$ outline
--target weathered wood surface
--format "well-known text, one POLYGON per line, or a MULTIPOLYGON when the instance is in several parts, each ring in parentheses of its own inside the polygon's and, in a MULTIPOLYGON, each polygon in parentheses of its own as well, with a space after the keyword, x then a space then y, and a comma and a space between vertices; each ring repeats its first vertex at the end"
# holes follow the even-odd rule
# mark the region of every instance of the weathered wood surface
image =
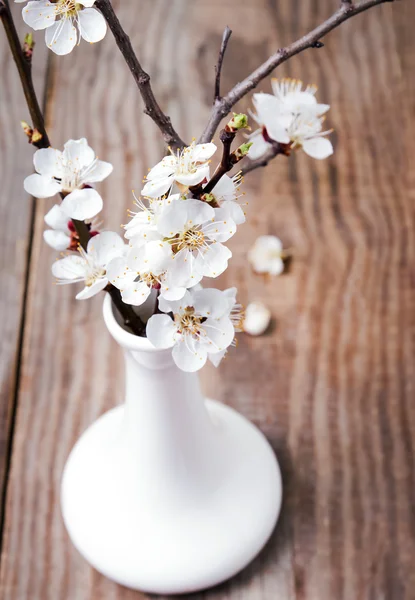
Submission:
MULTIPOLYGON (((285 498, 280 522, 267 548, 251 566, 227 584, 193 598, 264 600, 412 600, 415 596, 414 450, 415 430, 414 388, 415 292, 413 260, 415 247, 415 178, 409 162, 414 149, 415 85, 414 3, 408 0, 379 8, 349 22, 326 39, 326 47, 297 56, 278 72, 318 83, 322 100, 333 104, 328 123, 335 128, 335 157, 320 164, 300 154, 289 161, 280 157, 271 167, 246 178, 249 221, 232 241, 233 263, 219 284, 239 286, 242 302, 262 297, 272 308, 277 323, 271 335, 257 339, 245 339, 219 370, 206 369, 202 379, 207 393, 236 407, 261 427, 278 453, 283 470, 285 498), (258 234, 275 233, 297 253, 289 274, 266 282, 246 269, 246 250, 258 234)), ((78 304, 70 287, 52 287, 49 266, 55 255, 42 243, 43 215, 53 201, 37 203, 15 432, 7 498, 0 582, 0 597, 5 600, 130 600, 147 597, 112 584, 88 567, 69 543, 59 511, 59 483, 64 462, 76 438, 96 417, 122 398, 122 357, 102 326, 100 299, 78 304)), ((213 66, 225 24, 235 29, 224 71, 225 87, 243 77, 272 50, 294 39, 328 15, 336 3, 290 0, 220 0, 122 0, 115 5, 152 77, 163 106, 187 140, 200 132, 212 96, 213 66)), ((141 112, 141 103, 110 35, 104 42, 52 61, 47 119, 53 144, 59 146, 70 137, 85 135, 101 157, 114 163, 115 173, 100 187, 107 200, 104 218, 110 228, 126 220, 125 211, 131 204, 130 188, 139 187, 143 173, 159 156, 162 146, 153 123, 141 112)), ((1 243, 5 246, 14 226, 27 247, 27 230, 14 212, 1 243)), ((11 166, 10 151, 20 155, 24 142, 9 142, 7 155, 3 139, 0 150, 11 166)), ((31 168, 28 155, 14 167, 17 180, 31 168)), ((1 66, 12 80, 9 60, 1 53, 1 66)), ((6 308, 15 297, 8 290, 1 303, 6 308)), ((19 184, 9 175, 9 187, 18 192, 19 184)), ((2 97, 17 112, 14 98, 2 97)))
MULTIPOLYGON (((19 369, 27 268, 30 248, 33 204, 22 189, 22 181, 32 160, 32 149, 25 142, 20 127, 20 119, 28 120, 28 112, 14 64, 7 53, 7 43, 0 23, 0 216, 0 263, 1 283, 0 306, 0 495, 0 523, 3 515, 3 493, 9 456, 9 444, 13 419, 16 390, 16 380, 19 369)), ((39 48, 39 62, 34 69, 33 75, 39 94, 43 95, 46 49, 39 48)), ((20 34, 24 36, 24 28, 18 18, 18 29, 20 34)), ((21 8, 15 6, 12 11, 16 16, 20 16, 21 8)))

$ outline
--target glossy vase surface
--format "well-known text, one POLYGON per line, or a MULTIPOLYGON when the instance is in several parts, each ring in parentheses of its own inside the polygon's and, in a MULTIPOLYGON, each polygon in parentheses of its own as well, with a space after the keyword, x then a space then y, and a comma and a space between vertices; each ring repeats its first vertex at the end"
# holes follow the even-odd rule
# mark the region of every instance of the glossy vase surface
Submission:
POLYGON ((131 588, 161 594, 187 593, 210 587, 227 579, 245 567, 263 547, 274 528, 280 511, 282 490, 280 472, 274 452, 261 432, 236 411, 216 401, 206 400, 201 393, 197 374, 180 371, 173 362, 170 350, 155 350, 147 340, 128 333, 117 323, 108 294, 104 302, 104 318, 110 333, 123 349, 126 369, 125 402, 100 417, 81 437, 70 454, 63 475, 61 496, 63 517, 73 544, 89 563, 112 580, 131 588))

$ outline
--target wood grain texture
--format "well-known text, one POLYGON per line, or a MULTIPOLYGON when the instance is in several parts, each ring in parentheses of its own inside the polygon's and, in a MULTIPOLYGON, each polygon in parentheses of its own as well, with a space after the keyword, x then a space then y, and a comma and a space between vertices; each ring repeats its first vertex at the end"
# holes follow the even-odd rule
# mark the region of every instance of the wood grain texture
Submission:
MULTIPOLYGON (((16 378, 18 370, 26 279, 33 214, 32 200, 27 197, 23 190, 23 179, 30 168, 32 152, 20 127, 20 120, 30 120, 15 65, 9 55, 7 43, 1 22, 0 24, 0 216, 0 271, 2 280, 0 299, 0 495, 0 522, 3 514, 3 492, 5 483, 16 392, 16 378)), ((41 48, 38 53, 41 65, 34 70, 34 80, 40 94, 43 95, 46 51, 41 48)), ((13 13, 20 20, 21 7, 12 7, 13 13)), ((19 23, 19 33, 23 40, 24 28, 19 23)))
MULTIPOLYGON (((248 222, 232 240, 233 264, 217 284, 238 286, 243 303, 259 298, 270 304, 276 320, 272 333, 257 339, 246 337, 219 370, 208 368, 201 375, 206 393, 232 405, 261 427, 277 452, 283 471, 285 498, 280 522, 267 548, 249 568, 226 584, 192 598, 255 600, 413 600, 415 585, 414 451, 415 429, 414 387, 415 287, 413 264, 415 237, 415 180, 408 161, 414 149, 414 88, 415 44, 411 25, 415 17, 415 4, 408 1, 386 5, 349 22, 327 38, 325 49, 309 51, 284 65, 277 74, 296 76, 319 85, 320 98, 332 104, 328 123, 334 127, 335 156, 321 163, 299 154, 289 160, 279 157, 269 168, 247 177, 248 222), (257 235, 273 232, 297 252, 290 273, 268 281, 249 272, 245 254, 257 235)), ((78 304, 70 287, 51 287, 50 264, 55 256, 42 242, 43 216, 50 201, 37 204, 16 431, 9 484, 0 581, 0 597, 5 600, 136 600, 147 597, 112 584, 87 566, 68 541, 59 512, 59 484, 63 465, 76 438, 100 414, 122 399, 122 357, 106 332, 100 314, 101 298, 78 304)), ((140 10, 133 0, 115 3, 163 106, 184 139, 199 135, 213 94, 214 64, 225 24, 234 30, 223 72, 224 90, 241 78, 277 47, 285 45, 326 17, 333 10, 332 2, 307 0, 140 0, 140 10)), ((143 174, 159 157, 163 145, 152 122, 141 112, 140 99, 110 36, 101 44, 76 50, 71 56, 54 60, 48 106, 48 123, 53 144, 59 146, 70 137, 85 135, 101 157, 114 163, 115 172, 100 188, 106 198, 105 223, 112 228, 124 221, 131 202, 130 188, 139 187, 143 174)))

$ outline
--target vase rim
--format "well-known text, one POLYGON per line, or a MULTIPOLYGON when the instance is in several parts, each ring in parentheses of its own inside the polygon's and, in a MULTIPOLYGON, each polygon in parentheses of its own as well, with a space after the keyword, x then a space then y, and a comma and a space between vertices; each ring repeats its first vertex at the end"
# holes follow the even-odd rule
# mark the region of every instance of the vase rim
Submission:
POLYGON ((114 313, 114 306, 110 295, 106 293, 103 303, 103 313, 104 321, 111 335, 122 347, 137 351, 155 352, 163 352, 163 349, 155 348, 147 338, 138 336, 125 330, 118 322, 114 313))

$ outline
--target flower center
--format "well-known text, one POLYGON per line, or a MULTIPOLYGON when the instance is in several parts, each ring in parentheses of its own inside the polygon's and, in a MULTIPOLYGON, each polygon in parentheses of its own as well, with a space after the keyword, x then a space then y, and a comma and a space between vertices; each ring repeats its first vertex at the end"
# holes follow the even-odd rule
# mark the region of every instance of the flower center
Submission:
POLYGON ((160 276, 156 277, 154 274, 149 272, 149 273, 140 274, 140 278, 148 287, 156 289, 160 289, 161 285, 160 280, 160 276))
POLYGON ((182 152, 178 153, 177 160, 177 174, 194 174, 197 170, 197 166, 196 162, 194 162, 192 154, 192 148, 187 146, 182 152))
POLYGON ((187 230, 183 232, 174 245, 173 249, 177 252, 183 249, 188 249, 186 250, 192 251, 202 247, 206 246, 206 240, 204 235, 202 231, 195 227, 187 230))
POLYGON ((106 275, 106 271, 103 267, 99 266, 91 266, 85 278, 85 285, 88 287, 92 286, 95 282, 96 280, 101 278, 105 276, 106 275))
POLYGON ((204 318, 196 314, 194 307, 186 307, 183 313, 175 315, 175 322, 178 328, 178 331, 183 334, 188 334, 197 337, 201 334, 201 325, 204 319, 204 318))
POLYGON ((57 0, 55 9, 55 13, 63 18, 69 18, 75 16, 78 11, 82 9, 82 5, 74 0, 57 0))

